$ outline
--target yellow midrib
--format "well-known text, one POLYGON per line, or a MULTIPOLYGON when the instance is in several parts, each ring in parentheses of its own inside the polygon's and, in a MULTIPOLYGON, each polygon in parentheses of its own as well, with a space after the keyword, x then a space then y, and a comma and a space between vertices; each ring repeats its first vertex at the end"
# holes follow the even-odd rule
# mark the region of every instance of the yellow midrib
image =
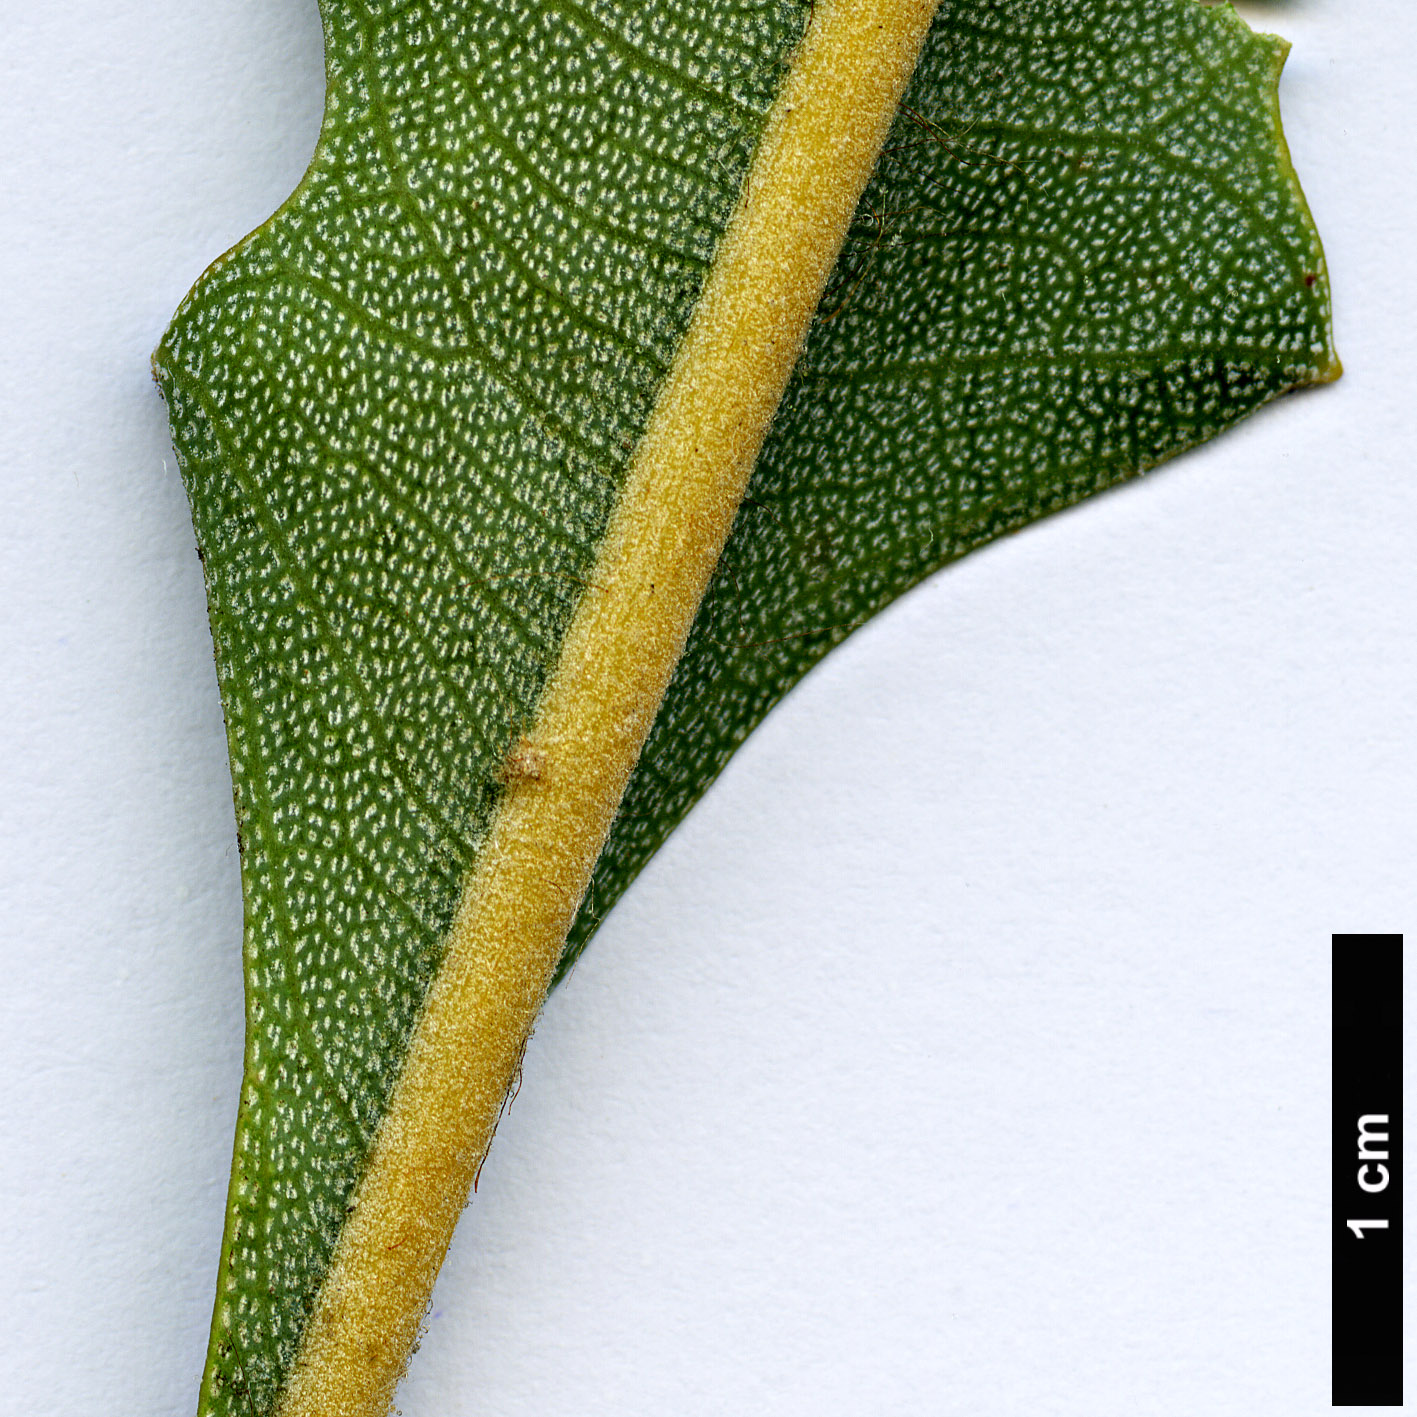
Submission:
POLYGON ((529 733, 510 764, 508 787, 469 881, 434 983, 277 1409, 279 1417, 385 1417, 411 1350, 437 1274, 586 886, 735 516, 748 478, 939 0, 816 0, 811 21, 767 121, 737 212, 725 234, 698 307, 631 462, 627 482, 529 733))

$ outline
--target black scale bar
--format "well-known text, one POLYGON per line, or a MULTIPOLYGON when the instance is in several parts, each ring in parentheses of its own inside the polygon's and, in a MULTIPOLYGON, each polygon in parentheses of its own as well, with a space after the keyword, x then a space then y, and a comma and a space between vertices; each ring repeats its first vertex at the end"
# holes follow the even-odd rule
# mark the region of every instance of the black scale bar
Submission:
POLYGON ((1333 1353, 1332 1405, 1402 1405, 1402 935, 1334 935, 1333 940, 1333 1253, 1332 1257, 1333 1353))

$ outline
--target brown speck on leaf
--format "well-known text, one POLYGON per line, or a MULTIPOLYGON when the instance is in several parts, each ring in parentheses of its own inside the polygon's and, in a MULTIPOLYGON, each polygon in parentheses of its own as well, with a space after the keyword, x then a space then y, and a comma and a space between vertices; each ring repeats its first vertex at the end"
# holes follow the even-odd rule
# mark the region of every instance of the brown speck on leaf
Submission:
POLYGON ((501 775, 504 783, 509 785, 519 781, 540 781, 546 771, 546 755, 544 750, 537 748, 524 736, 515 741, 504 764, 501 775))

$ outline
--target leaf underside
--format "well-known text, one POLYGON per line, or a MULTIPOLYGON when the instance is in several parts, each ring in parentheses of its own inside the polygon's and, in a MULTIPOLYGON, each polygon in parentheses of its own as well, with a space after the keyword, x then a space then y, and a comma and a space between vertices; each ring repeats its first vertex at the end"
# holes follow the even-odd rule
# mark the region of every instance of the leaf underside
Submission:
MULTIPOLYGON (((272 1411, 500 791, 507 757, 551 671, 660 381, 671 363, 808 8, 795 0, 410 0, 403 4, 324 0, 328 113, 312 169, 282 212, 209 270, 185 302, 155 359, 203 555, 232 764, 246 906, 247 1052, 203 1413, 272 1411)), ((759 719, 822 654, 907 587, 965 552, 1209 438, 1279 392, 1334 375, 1322 252, 1283 147, 1274 92, 1285 46, 1189 0, 945 0, 570 940, 565 964, 759 719)))

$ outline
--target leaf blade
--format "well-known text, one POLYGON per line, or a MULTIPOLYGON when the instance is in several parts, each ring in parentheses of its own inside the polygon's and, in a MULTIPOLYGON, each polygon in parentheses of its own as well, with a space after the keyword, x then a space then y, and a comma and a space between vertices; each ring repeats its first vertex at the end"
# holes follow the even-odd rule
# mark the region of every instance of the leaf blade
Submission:
MULTIPOLYGON (((623 468, 689 316, 802 15, 798 6, 614 7, 403 6, 381 15, 325 6, 332 108, 320 154, 295 200, 198 287, 159 357, 207 567, 242 829, 250 980, 247 1076, 204 1411, 267 1410, 283 1381, 448 932, 457 898, 498 802, 506 758, 536 702, 617 495, 623 468), (550 142, 547 114, 575 115, 594 159, 569 151, 550 177, 529 157, 550 142), (710 43, 717 65, 675 88, 673 76, 710 43)), ((1008 468, 1033 466, 1015 442, 977 488, 933 475, 947 460, 915 444, 923 388, 937 441, 958 433, 945 406, 1001 404, 989 381, 1027 364, 1031 327, 966 318, 969 291, 986 293, 995 317, 1029 316, 1047 293, 1020 286, 1013 310, 991 272, 1001 207, 1106 150, 1097 136, 1158 97, 1198 37, 1215 46, 1211 69, 1250 73, 1235 102, 1198 110, 1271 116, 1222 155, 1241 182, 1256 178, 1243 159, 1280 142, 1272 109, 1278 50, 1218 27, 1238 22, 1179 0, 1138 0, 1101 12, 1073 3, 947 6, 890 163, 881 174, 774 438, 571 943, 572 950, 773 701, 852 625, 947 559, 1208 435, 1284 385, 1327 372, 1322 360, 1276 365, 1215 415, 1146 442, 1125 411, 1152 410, 1168 388, 1121 338, 1094 353, 1091 400, 1128 426, 1102 460, 1043 461, 1021 485, 1008 468), (1090 86, 1103 108, 1061 131, 1049 106, 1079 58, 1141 43, 1163 56, 1148 85, 1090 86), (927 248, 954 254, 965 291, 946 319, 921 317, 932 268, 910 265, 927 248), (981 74, 1027 60, 1034 104, 978 112, 981 74), (860 477, 884 449, 894 480, 860 477), (917 521, 899 535, 891 506, 914 506, 917 521), (882 211, 914 240, 891 244, 882 211)), ((1320 253, 1301 313, 1312 344, 1328 345, 1320 253)), ((1245 362, 1195 363, 1172 369, 1178 388, 1209 388, 1245 362)), ((1275 220, 1318 252, 1296 190, 1275 220)), ((964 419, 966 466, 1000 433, 964 419)), ((1078 392, 1064 379, 1037 404, 1065 408, 1078 392)), ((1125 262, 1099 266, 1125 304, 1125 262)))
POLYGON ((802 20, 795 4, 681 7, 492 5, 367 7, 325 3, 328 114, 311 170, 283 211, 209 271, 182 307, 156 358, 206 569, 242 844, 248 1046, 203 1411, 270 1411, 290 1365, 492 811, 509 747, 530 715, 616 497, 628 454, 687 320, 776 84, 772 57, 795 42, 802 20), (580 116, 570 138, 533 147, 545 170, 531 174, 525 149, 559 105, 580 116), (717 73, 688 73, 712 33, 717 73), (656 221, 651 243, 640 234, 651 194, 656 221), (534 200, 550 184, 563 194, 558 205, 534 200))
MULTIPOLYGON (((1292 388, 1337 378, 1324 254, 1283 141, 1276 88, 1288 45, 1251 32, 1229 7, 1207 10, 1186 1, 1107 8, 1072 0, 1045 8, 1023 3, 943 6, 843 262, 840 289, 830 293, 755 474, 729 545, 568 942, 563 978, 612 905, 762 717, 821 656, 910 586, 975 548, 1162 463, 1292 388), (1102 409, 1173 409, 1174 416, 1134 435, 1121 426, 1102 447, 1055 450, 1027 486, 1015 473, 1040 459, 1017 438, 981 459, 979 439, 1008 433, 1006 421, 979 416, 1010 401, 988 385, 991 372, 1034 367, 1054 378, 1045 400, 1061 419, 1084 403, 1064 361, 1028 347, 1030 332, 953 311, 934 315, 931 267, 912 269, 912 247, 884 244, 876 213, 930 214, 934 233, 958 232, 957 245, 1011 235, 997 216, 1011 191, 1035 189, 1051 143, 1077 162, 1129 155, 1095 96, 1138 41, 1150 46, 1149 69, 1130 88, 1164 106, 1178 151, 1208 150, 1222 190, 1246 181, 1260 196, 1242 195, 1238 209, 1260 202, 1278 253, 1266 292, 1228 320, 1227 329, 1248 318, 1260 332, 1247 349, 1218 360, 1172 310, 1165 331, 1187 337, 1170 360, 1160 342, 1129 349, 1124 326, 1090 357, 1113 374, 1087 392, 1102 409), (840 418, 841 389, 862 405, 861 378, 892 371, 852 368, 852 350, 905 350, 929 328, 935 363, 896 360, 903 384, 914 373, 919 389, 877 396, 870 422, 879 433, 821 455, 827 430, 840 418), (914 526, 890 550, 851 557, 843 528, 889 526, 892 502, 922 509, 914 526), (867 472, 874 462, 890 468, 933 462, 937 475, 894 487, 867 472), (941 405, 927 411, 937 445, 914 438, 922 389, 941 405), (1232 115, 1230 129, 1205 138, 1202 131, 1218 112, 1232 115), (1018 76, 1013 91, 981 81, 997 70, 1018 76), (1219 392, 1224 397, 1209 411, 1175 405, 1219 392), (1288 352, 1266 351, 1282 316, 1288 352), (971 437, 951 443, 951 426, 972 421, 971 437), (870 284, 860 279, 861 259, 878 263, 870 284), (1187 98, 1208 90, 1212 105, 1187 106, 1187 98), (1070 113, 1059 93, 1077 95, 1070 113)), ((1131 181, 1143 199, 1128 212, 1173 213, 1164 230, 1182 233, 1181 250, 1201 247, 1195 216, 1214 214, 1216 200, 1191 202, 1161 166, 1145 168, 1146 143, 1138 141, 1131 181)), ((1126 274, 1128 266, 1099 242, 1103 279, 1126 274)), ((1035 223, 1051 239, 1070 219, 1046 208, 1035 223)), ((1081 165, 1060 190, 1065 203, 1087 186, 1081 165)), ((1144 234, 1164 248, 1163 225, 1154 219, 1144 234)), ((994 292, 997 281, 977 276, 970 293, 994 292)), ((1157 255, 1157 270, 1171 272, 1177 258, 1157 255)))

